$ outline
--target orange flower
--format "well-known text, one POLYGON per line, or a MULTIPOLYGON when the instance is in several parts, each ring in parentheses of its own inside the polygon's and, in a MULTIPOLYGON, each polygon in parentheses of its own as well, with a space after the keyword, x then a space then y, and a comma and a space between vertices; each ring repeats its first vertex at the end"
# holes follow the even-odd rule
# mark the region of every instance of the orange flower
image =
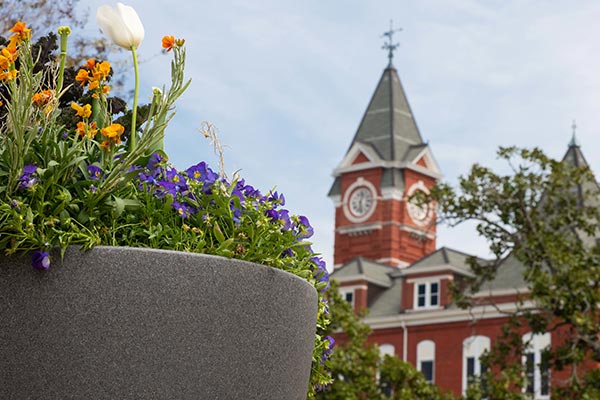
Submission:
POLYGON ((172 50, 174 45, 175 45, 175 37, 173 36, 164 36, 162 39, 162 47, 168 52, 172 50))
POLYGON ((104 80, 109 76, 111 68, 111 66, 109 62, 106 61, 96 65, 92 72, 94 79, 99 80, 104 80))
POLYGON ((108 95, 110 92, 110 87, 106 85, 102 86, 102 92, 104 95, 108 95))
POLYGON ((39 107, 41 107, 49 103, 53 97, 54 94, 52 90, 45 90, 37 93, 32 96, 32 102, 39 107))
POLYGON ((86 132, 86 125, 85 123, 80 121, 80 122, 77 123, 77 127, 76 131, 79 135, 80 137, 84 135, 86 132))
POLYGON ((101 134, 106 137, 109 141, 115 144, 120 144, 121 142, 121 136, 124 132, 124 128, 121 124, 114 123, 102 129, 101 130, 101 134))
POLYGON ((71 103, 71 108, 72 108, 76 111, 77 115, 85 119, 89 118, 91 115, 91 105, 89 104, 85 104, 84 106, 80 106, 74 102, 71 103))
POLYGON ((6 71, 0 72, 0 81, 9 81, 16 78, 17 74, 18 74, 18 70, 13 69, 13 70, 6 71))
POLYGON ((92 139, 96 135, 98 130, 97 127, 96 122, 93 122, 89 125, 84 122, 78 122, 76 132, 80 135, 78 136, 82 137, 86 134, 87 138, 92 139))
POLYGON ((86 68, 89 70, 93 70, 95 66, 95 59, 93 58, 91 58, 86 61, 86 68))
POLYGON ((14 33, 13 37, 15 37, 20 41, 27 40, 31 38, 31 29, 27 28, 26 29, 26 24, 25 22, 17 21, 15 24, 9 31, 14 33))
POLYGON ((89 78, 89 73, 88 71, 84 69, 80 69, 77 74, 75 78, 75 80, 81 82, 81 86, 85 85, 88 82, 89 78))

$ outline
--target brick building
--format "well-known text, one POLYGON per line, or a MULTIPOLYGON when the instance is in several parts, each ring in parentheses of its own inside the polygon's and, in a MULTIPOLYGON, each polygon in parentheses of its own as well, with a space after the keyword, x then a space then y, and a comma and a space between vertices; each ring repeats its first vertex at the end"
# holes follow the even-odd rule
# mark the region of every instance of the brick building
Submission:
MULTIPOLYGON (((494 343, 506 318, 499 310, 514 310, 516 296, 528 293, 522 277, 522 265, 509 257, 500 267, 496 279, 478 295, 483 300, 493 300, 498 309, 488 306, 463 311, 451 303, 448 285, 472 274, 466 262, 468 255, 449 248, 436 248, 436 216, 434 207, 419 207, 406 199, 417 191, 427 192, 442 175, 430 147, 422 138, 396 70, 392 65, 390 56, 390 64, 385 68, 346 154, 334 173, 335 180, 328 195, 335 204, 335 238, 333 279, 339 281, 341 294, 357 309, 368 308, 369 314, 365 321, 374 330, 370 339, 379 344, 382 352, 392 354, 415 365, 429 380, 458 395, 463 394, 468 382, 483 372, 479 357, 494 343)), ((536 399, 548 399, 552 380, 559 378, 540 366, 542 350, 558 339, 555 333, 535 336, 523 331, 524 340, 532 339, 526 353, 528 384, 524 390, 533 394, 536 399)), ((586 164, 577 142, 572 141, 564 158, 577 165, 586 164)))

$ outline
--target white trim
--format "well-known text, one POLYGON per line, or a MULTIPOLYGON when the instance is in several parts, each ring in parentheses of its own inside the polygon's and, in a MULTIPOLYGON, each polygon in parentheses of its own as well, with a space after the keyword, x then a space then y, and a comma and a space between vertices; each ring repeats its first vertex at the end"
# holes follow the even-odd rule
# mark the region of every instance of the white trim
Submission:
POLYGON ((344 214, 349 221, 356 223, 364 222, 371 217, 377 207, 377 199, 378 199, 376 187, 369 181, 362 177, 358 177, 346 190, 344 194, 342 203, 343 209, 344 214), (371 192, 372 199, 372 203, 369 210, 365 214, 358 216, 353 214, 349 208, 349 201, 355 189, 359 188, 364 187, 371 192))
POLYGON ((501 296, 525 294, 530 292, 529 288, 524 287, 520 288, 500 289, 494 289, 483 291, 483 290, 472 295, 473 298, 484 298, 501 296))
POLYGON ((337 177, 345 173, 377 168, 382 168, 389 169, 393 168, 402 169, 408 169, 439 180, 443 177, 441 173, 431 170, 411 162, 389 161, 378 160, 373 162, 363 163, 353 165, 345 166, 342 163, 339 167, 335 168, 332 175, 337 177))
POLYGON ((377 162, 381 160, 374 149, 370 146, 359 142, 355 142, 349 150, 337 168, 350 168, 356 166, 361 167, 365 165, 370 165, 377 162), (352 164, 356 158, 361 153, 370 161, 366 163, 352 164))
POLYGON ((425 147, 414 159, 413 165, 417 165, 416 163, 419 159, 423 158, 425 159, 425 163, 431 170, 440 174, 441 174, 441 170, 434 158, 432 153, 429 147, 425 147))
POLYGON ((388 187, 384 188, 381 188, 381 199, 384 200, 393 200, 404 201, 405 197, 404 196, 404 192, 394 187, 388 187))
POLYGON ((335 208, 337 208, 341 206, 342 205, 341 196, 341 195, 337 194, 339 195, 333 195, 329 196, 332 201, 334 204, 335 208))
POLYGON ((406 269, 404 272, 405 275, 409 275, 421 273, 437 272, 442 271, 446 271, 448 270, 468 276, 474 276, 474 274, 449 264, 441 264, 443 265, 425 266, 416 266, 406 269))
POLYGON ((390 257, 388 258, 382 258, 375 260, 378 262, 388 264, 388 265, 392 263, 396 264, 395 267, 400 269, 408 267, 411 264, 409 263, 396 258, 390 257))
POLYGON ((443 279, 452 280, 454 279, 453 275, 445 274, 447 275, 438 275, 415 278, 412 278, 406 279, 406 282, 410 284, 410 283, 423 284, 423 283, 438 282, 443 279))
POLYGON ((351 225, 353 226, 348 226, 338 227, 335 231, 341 234, 358 235, 363 234, 367 234, 373 231, 382 229, 382 223, 371 223, 357 226, 351 225))
POLYGON ((420 312, 404 313, 390 316, 376 317, 368 317, 363 320, 366 323, 373 329, 400 328, 404 322, 408 326, 416 326, 466 321, 470 321, 474 319, 483 319, 504 318, 508 317, 506 313, 514 312, 521 308, 528 308, 536 304, 530 300, 525 302, 520 306, 515 303, 503 303, 495 306, 487 305, 474 307, 470 309, 445 309, 435 310, 428 312, 420 312), (496 307, 500 310, 499 312, 496 307))
MULTIPOLYGON (((363 274, 347 276, 338 279, 333 273, 331 278, 337 281, 341 284, 346 282, 359 281, 365 281, 369 283, 372 283, 379 286, 383 286, 389 288, 392 284, 376 280, 363 274)), ((368 289, 366 285, 363 285, 360 288, 368 289)), ((355 287, 359 288, 358 286, 355 287)))
POLYGON ((414 233, 419 235, 424 236, 430 239, 435 239, 436 235, 426 230, 424 230, 405 224, 401 224, 395 223, 395 225, 398 225, 400 230, 405 231, 410 233, 414 233))
POLYGON ((371 231, 377 229, 382 229, 383 226, 388 226, 390 225, 398 227, 399 230, 419 235, 424 236, 430 239, 435 239, 437 235, 429 231, 420 229, 406 224, 402 224, 394 221, 374 221, 367 224, 359 225, 360 226, 352 225, 347 225, 339 227, 335 229, 336 232, 344 234, 356 231, 360 232, 365 231, 371 231))

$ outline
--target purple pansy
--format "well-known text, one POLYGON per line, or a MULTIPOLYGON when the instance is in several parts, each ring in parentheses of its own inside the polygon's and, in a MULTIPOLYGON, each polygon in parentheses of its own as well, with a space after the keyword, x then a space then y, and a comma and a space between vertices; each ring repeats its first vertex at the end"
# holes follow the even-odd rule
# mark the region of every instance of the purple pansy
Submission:
POLYGON ((32 265, 35 269, 40 270, 47 270, 50 266, 50 257, 48 252, 38 250, 33 252, 32 259, 32 265))
POLYGON ((36 172, 38 168, 35 164, 29 164, 24 166, 24 171, 19 178, 19 189, 23 189, 30 188, 38 182, 38 178, 33 176, 36 172))
POLYGON ((87 166, 88 175, 91 180, 99 180, 102 176, 103 172, 101 168, 99 166, 95 165, 92 164, 87 166))
POLYGON ((197 211, 196 209, 184 203, 177 202, 173 202, 171 205, 177 212, 182 218, 188 218, 191 214, 195 214, 197 211))
POLYGON ((321 358, 322 363, 326 361, 326 360, 331 354, 335 345, 335 340, 329 335, 324 338, 328 341, 327 349, 323 351, 321 358))

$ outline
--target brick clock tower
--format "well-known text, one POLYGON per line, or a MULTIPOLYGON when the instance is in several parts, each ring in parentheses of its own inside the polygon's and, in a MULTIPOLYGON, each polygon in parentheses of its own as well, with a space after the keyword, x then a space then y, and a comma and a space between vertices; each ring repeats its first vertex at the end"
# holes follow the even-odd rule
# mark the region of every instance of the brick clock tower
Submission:
POLYGON ((335 180, 328 194, 335 204, 335 232, 334 269, 357 257, 362 257, 397 267, 405 267, 435 250, 436 242, 435 208, 431 206, 418 206, 408 201, 409 197, 417 191, 427 192, 441 176, 440 171, 427 144, 422 139, 396 70, 392 65, 391 60, 382 75, 345 157, 333 173, 335 180))

